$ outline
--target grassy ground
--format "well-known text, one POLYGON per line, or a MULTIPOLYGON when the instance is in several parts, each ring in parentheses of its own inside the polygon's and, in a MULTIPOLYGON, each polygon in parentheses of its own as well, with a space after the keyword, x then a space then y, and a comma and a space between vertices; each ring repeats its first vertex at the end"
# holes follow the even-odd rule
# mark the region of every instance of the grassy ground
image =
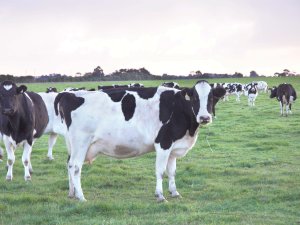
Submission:
MULTIPOLYGON (((88 202, 82 203, 68 198, 68 182, 66 166, 67 153, 63 138, 61 136, 54 148, 55 161, 46 161, 48 136, 44 136, 36 142, 32 155, 32 161, 34 172, 31 182, 24 182, 23 177, 23 167, 21 161, 21 148, 16 151, 17 158, 14 169, 14 178, 12 182, 5 181, 5 162, 0 163, 0 224, 273 224, 300 224, 300 112, 299 101, 294 105, 293 115, 286 117, 279 116, 279 103, 269 98, 267 94, 259 94, 254 108, 248 108, 246 97, 242 97, 239 103, 231 96, 229 102, 220 102, 217 106, 217 117, 211 125, 200 130, 199 138, 193 150, 177 162, 177 187, 183 199, 171 199, 167 193, 168 203, 157 204, 154 196, 155 184, 154 168, 156 155, 153 153, 137 158, 122 160, 101 156, 91 165, 84 165, 82 175, 82 187, 88 202)), ((44 91, 48 85, 57 86, 61 91, 63 87, 96 87, 96 83, 63 83, 59 84, 28 84, 29 90, 44 91)), ((273 86, 286 81, 292 83, 300 94, 300 78, 269 78, 265 80, 273 86)), ((239 79, 213 80, 209 82, 232 81, 249 82, 251 78, 239 79)), ((177 81, 183 86, 192 86, 196 81, 177 81)), ((156 86, 161 81, 144 81, 145 86, 156 86)), ((163 186, 167 190, 167 178, 163 186)))

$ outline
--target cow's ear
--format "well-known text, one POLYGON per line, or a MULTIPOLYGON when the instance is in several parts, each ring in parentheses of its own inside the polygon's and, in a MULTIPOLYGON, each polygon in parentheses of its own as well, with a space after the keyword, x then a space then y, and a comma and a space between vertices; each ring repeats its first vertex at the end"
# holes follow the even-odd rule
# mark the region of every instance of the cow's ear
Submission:
POLYGON ((225 88, 221 87, 216 87, 218 88, 213 88, 212 91, 214 97, 218 99, 222 98, 226 93, 226 92, 225 88))
POLYGON ((186 89, 181 90, 181 94, 187 101, 191 101, 190 100, 192 96, 192 90, 188 88, 184 88, 186 89))
POLYGON ((20 85, 22 86, 17 87, 17 94, 19 94, 24 93, 27 89, 28 88, 24 85, 20 85))

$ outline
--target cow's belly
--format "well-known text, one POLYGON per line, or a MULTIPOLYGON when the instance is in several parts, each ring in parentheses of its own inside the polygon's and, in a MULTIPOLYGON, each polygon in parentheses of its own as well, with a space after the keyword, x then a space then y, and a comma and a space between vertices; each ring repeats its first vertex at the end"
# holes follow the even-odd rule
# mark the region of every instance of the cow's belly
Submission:
POLYGON ((86 161, 90 162, 93 161, 98 154, 102 154, 116 158, 127 158, 139 156, 149 152, 154 151, 154 145, 152 144, 146 144, 141 142, 141 140, 136 140, 132 139, 127 142, 118 143, 112 140, 98 140, 95 142, 90 146, 86 155, 86 161))

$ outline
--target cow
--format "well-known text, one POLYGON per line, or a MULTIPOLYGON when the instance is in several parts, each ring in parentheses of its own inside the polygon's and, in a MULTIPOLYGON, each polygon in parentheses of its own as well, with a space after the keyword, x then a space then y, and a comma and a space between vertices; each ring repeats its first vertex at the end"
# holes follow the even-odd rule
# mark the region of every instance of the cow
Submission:
POLYGON ((263 81, 256 81, 252 83, 257 83, 257 88, 259 92, 263 93, 267 93, 268 91, 268 86, 267 82, 263 81))
POLYGON ((54 106, 54 101, 58 93, 53 92, 47 93, 39 92, 38 95, 40 95, 44 102, 46 106, 47 111, 49 120, 47 125, 43 133, 43 134, 47 134, 49 135, 48 142, 48 150, 47 157, 49 160, 53 160, 53 146, 55 145, 58 135, 59 134, 64 135, 65 131, 64 126, 62 126, 60 121, 58 117, 55 115, 54 106))
POLYGON ((245 88, 246 91, 245 91, 248 97, 248 105, 252 107, 255 106, 255 101, 258 95, 257 84, 258 83, 250 83, 246 85, 245 88))
POLYGON ((176 158, 184 156, 194 145, 198 136, 199 127, 211 123, 213 106, 224 95, 225 90, 219 87, 214 89, 205 81, 198 81, 193 88, 188 88, 181 90, 159 86, 150 88, 136 88, 131 90, 113 89, 100 92, 86 93, 59 93, 55 100, 54 104, 56 115, 61 118, 67 130, 65 135, 69 156, 68 160, 69 190, 69 197, 74 197, 82 201, 86 201, 81 186, 81 171, 84 161, 92 162, 98 154, 102 154, 118 158, 124 158, 135 157, 156 150, 156 189, 155 193, 158 202, 165 201, 162 186, 163 175, 166 170, 169 180, 169 190, 172 197, 179 197, 176 187, 175 182, 176 158))
POLYGON ((57 92, 57 88, 53 87, 49 87, 46 89, 46 93, 55 92, 57 92))
POLYGON ((283 117, 284 113, 284 105, 285 107, 285 114, 287 117, 289 113, 291 113, 292 104, 297 98, 296 90, 294 88, 291 84, 283 83, 285 84, 280 84, 277 88, 276 86, 271 89, 270 99, 271 98, 275 98, 279 101, 280 105, 280 113, 283 117))
POLYGON ((69 87, 67 88, 66 88, 62 91, 82 91, 87 89, 84 87, 77 88, 69 87))
POLYGON ((139 88, 144 87, 144 85, 140 83, 130 83, 128 86, 128 87, 133 88, 139 88))
POLYGON ((23 145, 24 149, 23 151, 22 160, 24 167, 24 177, 25 181, 30 180, 31 178, 32 167, 30 158, 33 144, 36 138, 39 138, 43 133, 47 125, 49 120, 46 107, 44 102, 38 94, 31 92, 27 92, 27 88, 25 85, 17 86, 13 81, 3 81, 0 85, 0 130, 3 136, 3 140, 7 153, 7 170, 6 180, 10 181, 13 177, 13 166, 15 159, 14 151, 18 145, 23 145))
POLYGON ((178 89, 180 89, 180 87, 178 83, 174 82, 165 82, 161 84, 161 86, 173 88, 178 89))

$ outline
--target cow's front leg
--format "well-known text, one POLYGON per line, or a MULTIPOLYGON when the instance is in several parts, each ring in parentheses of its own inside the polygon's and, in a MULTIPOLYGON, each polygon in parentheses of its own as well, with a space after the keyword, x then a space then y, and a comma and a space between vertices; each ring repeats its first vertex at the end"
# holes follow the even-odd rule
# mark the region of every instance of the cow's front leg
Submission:
POLYGON ((7 154, 7 172, 6 179, 7 181, 11 181, 13 178, 13 165, 15 161, 14 147, 13 146, 7 139, 5 142, 5 146, 7 154))
POLYGON ((156 187, 155 196, 157 197, 157 201, 159 202, 163 202, 167 200, 165 198, 163 195, 162 180, 163 182, 163 175, 166 169, 168 160, 170 155, 170 148, 166 150, 165 150, 161 148, 159 143, 157 144, 155 144, 156 154, 156 179, 157 179, 156 183, 156 187))
POLYGON ((179 193, 177 191, 175 182, 176 168, 176 157, 175 157, 171 155, 169 158, 167 166, 167 173, 169 181, 169 191, 172 197, 181 197, 179 193))
POLYGON ((24 177, 25 181, 27 181, 31 180, 32 167, 30 158, 32 149, 32 146, 27 142, 24 143, 24 148, 22 157, 22 161, 24 166, 24 177))

